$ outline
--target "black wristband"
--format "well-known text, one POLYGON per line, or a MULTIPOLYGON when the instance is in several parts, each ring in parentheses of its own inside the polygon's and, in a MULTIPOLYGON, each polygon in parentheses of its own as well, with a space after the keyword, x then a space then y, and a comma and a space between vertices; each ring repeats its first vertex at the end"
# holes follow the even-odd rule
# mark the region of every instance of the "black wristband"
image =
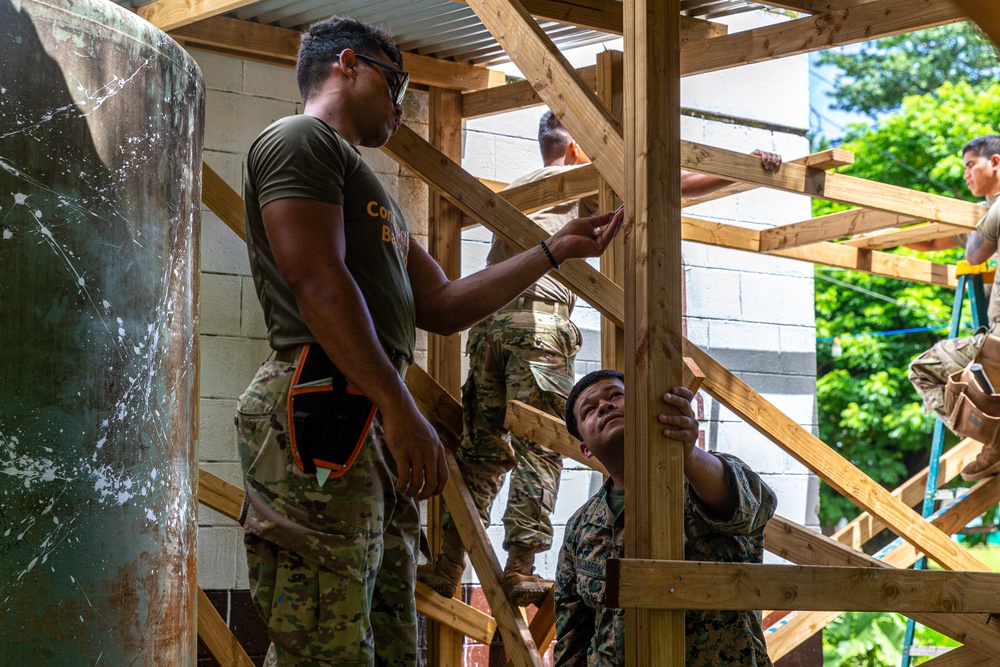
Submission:
POLYGON ((556 262, 556 261, 547 246, 544 240, 540 240, 539 243, 543 251, 549 260, 554 269, 560 269, 560 264, 556 262))

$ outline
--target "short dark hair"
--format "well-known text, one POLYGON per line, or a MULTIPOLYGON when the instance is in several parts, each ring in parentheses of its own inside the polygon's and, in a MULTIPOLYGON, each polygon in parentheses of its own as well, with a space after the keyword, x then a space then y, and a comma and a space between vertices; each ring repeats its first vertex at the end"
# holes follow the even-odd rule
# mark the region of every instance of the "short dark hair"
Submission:
POLYGON ((387 28, 381 28, 346 17, 333 16, 325 20, 314 23, 302 35, 297 59, 296 76, 298 85, 303 101, 307 101, 312 93, 316 92, 328 76, 329 69, 343 50, 349 48, 359 53, 378 58, 380 52, 385 53, 397 67, 402 68, 402 56, 387 28))
POLYGON ((567 149, 573 138, 552 111, 548 110, 542 116, 539 122, 538 140, 543 160, 546 164, 565 155, 567 149))
POLYGON ((966 153, 970 152, 979 157, 984 157, 988 158, 995 154, 1000 155, 1000 135, 986 135, 978 137, 968 142, 963 149, 962 153, 963 157, 966 153))
POLYGON ((565 419, 566 427, 569 433, 578 440, 583 440, 579 432, 576 418, 574 412, 575 404, 580 394, 590 386, 601 380, 613 378, 617 378, 624 384, 625 378, 624 374, 620 371, 609 369, 601 369, 587 374, 576 383, 570 392, 566 400, 565 419))

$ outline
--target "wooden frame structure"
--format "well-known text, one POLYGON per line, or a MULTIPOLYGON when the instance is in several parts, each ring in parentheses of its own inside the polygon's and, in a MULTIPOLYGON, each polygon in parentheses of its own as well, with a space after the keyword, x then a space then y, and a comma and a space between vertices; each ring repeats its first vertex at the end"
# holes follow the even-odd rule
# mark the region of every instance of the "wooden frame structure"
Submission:
MULTIPOLYGON (((451 277, 458 274, 460 231, 469 221, 481 223, 516 248, 532 247, 545 234, 523 214, 601 189, 607 202, 612 191, 625 200, 629 223, 622 255, 602 274, 581 261, 569 261, 556 276, 625 333, 608 359, 626 359, 632 395, 652 398, 629 402, 626 559, 612 564, 612 597, 627 608, 627 665, 683 666, 683 607, 698 606, 793 609, 767 637, 772 658, 780 657, 844 609, 901 610, 963 643, 962 647, 930 662, 937 666, 1000 664, 1000 620, 984 614, 1000 610, 997 575, 970 573, 988 570, 948 536, 1000 498, 997 478, 982 481, 948 511, 926 520, 910 508, 920 500, 925 471, 892 493, 883 489, 681 335, 681 240, 784 257, 919 282, 954 286, 954 267, 879 252, 900 243, 948 236, 974 226, 983 210, 972 204, 850 177, 830 171, 854 159, 843 151, 829 151, 785 163, 777 173, 763 173, 755 157, 679 140, 680 78, 906 32, 974 17, 995 40, 1000 40, 1000 7, 973 0, 764 0, 765 4, 802 13, 802 18, 734 34, 715 24, 679 16, 680 0, 459 0, 471 7, 528 79, 511 85, 485 68, 405 54, 405 66, 430 96, 430 142, 404 127, 383 149, 431 186, 431 251, 451 277), (777 517, 769 526, 765 546, 798 566, 718 566, 672 562, 682 559, 680 448, 662 448, 654 435, 658 393, 681 382, 683 354, 704 372, 704 390, 866 511, 830 540, 777 517), (593 166, 499 195, 460 168, 462 120, 545 103, 555 111, 593 159, 593 166), (680 167, 737 181, 710 199, 764 187, 852 204, 853 210, 761 231, 682 216, 681 208, 707 199, 681 201, 677 174, 680 167), (625 58, 606 57, 596 67, 573 69, 532 17, 571 23, 625 36, 625 58), (898 548, 872 559, 858 549, 883 526, 900 536, 898 548), (925 554, 955 573, 899 572, 925 554), (665 568, 684 582, 685 592, 662 584, 665 568), (829 577, 834 575, 844 596, 831 601, 829 577), (744 589, 729 585, 737 580, 768 584, 744 589), (941 595, 926 595, 931 576, 941 595), (728 598, 712 600, 724 581, 728 598)), ((457 665, 460 633, 487 639, 496 627, 504 636, 511 664, 541 666, 538 648, 552 639, 551 598, 531 628, 501 593, 498 563, 453 460, 446 497, 491 605, 493 619, 422 589, 417 593, 420 610, 444 626, 435 641, 435 665, 457 665)), ((288 66, 294 63, 296 32, 220 16, 253 0, 156 0, 138 12, 190 48, 288 66)), ((452 446, 460 430, 458 342, 455 337, 431 340, 428 372, 412 368, 407 382, 422 409, 452 446)), ((570 456, 575 449, 560 421, 512 404, 507 426, 570 456)), ((239 234, 243 228, 241 198, 206 166, 203 201, 239 234)), ((211 615, 203 613, 198 629, 223 664, 248 664, 211 615)), ((199 500, 233 517, 241 490, 202 473, 199 500)), ((973 455, 977 444, 965 441, 947 454, 937 483, 946 484, 973 455)))

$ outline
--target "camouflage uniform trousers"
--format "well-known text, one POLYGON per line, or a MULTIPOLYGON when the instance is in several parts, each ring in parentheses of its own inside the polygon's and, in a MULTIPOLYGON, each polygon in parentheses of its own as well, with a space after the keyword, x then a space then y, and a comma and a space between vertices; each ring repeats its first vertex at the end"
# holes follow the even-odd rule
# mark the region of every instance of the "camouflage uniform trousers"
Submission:
POLYGON ((909 379, 922 399, 926 412, 935 412, 949 428, 951 423, 945 410, 945 389, 950 375, 963 369, 972 362, 982 345, 986 335, 986 328, 981 328, 973 336, 940 340, 931 348, 913 360, 909 366, 909 379))
MULTIPOLYGON (((477 324, 470 330, 467 347, 471 369, 463 390, 464 427, 457 459, 483 521, 488 524, 492 506, 507 472, 512 470, 508 502, 503 519, 505 529, 504 550, 514 544, 541 551, 551 548, 553 531, 550 516, 554 508, 562 469, 562 456, 527 439, 511 434, 507 443, 505 423, 507 401, 517 400, 562 419, 565 400, 575 381, 575 358, 582 340, 578 329, 569 319, 553 313, 520 310, 501 312, 477 324)), ((450 516, 445 515, 445 527, 450 525, 450 516)))
POLYGON ((255 604, 266 623, 272 643, 266 664, 290 667, 350 666, 411 666, 416 664, 415 568, 419 525, 418 509, 411 499, 396 495, 393 487, 396 477, 391 457, 385 453, 381 426, 376 419, 352 468, 342 477, 329 479, 322 488, 295 465, 287 439, 286 404, 293 364, 267 360, 238 402, 236 422, 239 454, 246 477, 246 493, 241 520, 244 526, 251 591, 255 604))

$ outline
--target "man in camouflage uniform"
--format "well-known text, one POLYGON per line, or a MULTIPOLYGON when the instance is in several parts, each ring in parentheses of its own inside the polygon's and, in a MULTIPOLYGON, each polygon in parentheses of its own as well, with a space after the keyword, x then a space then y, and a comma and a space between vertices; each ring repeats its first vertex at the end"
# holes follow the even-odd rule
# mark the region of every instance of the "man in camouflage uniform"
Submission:
MULTIPOLYGON (((508 434, 504 425, 507 401, 517 400, 557 417, 563 414, 566 398, 575 380, 575 356, 582 342, 579 331, 569 318, 576 299, 572 291, 547 275, 494 315, 470 329, 467 348, 471 370, 463 389, 464 428, 457 460, 484 523, 488 525, 492 506, 507 472, 512 470, 508 502, 503 518, 505 533, 503 547, 508 553, 503 580, 505 591, 514 603, 523 606, 540 602, 553 584, 533 574, 535 554, 550 549, 553 532, 550 516, 555 507, 562 467, 561 456, 519 435, 508 434)), ((514 180, 507 188, 514 188, 567 171, 577 165, 589 163, 589 158, 550 110, 540 118, 538 139, 544 167, 514 180)), ((465 567, 465 551, 453 523, 446 513, 442 554, 431 564, 418 567, 418 579, 449 598, 456 590, 465 567)), ((573 218, 596 211, 596 195, 544 209, 529 216, 550 234, 573 218)), ((701 196, 732 183, 727 180, 682 170, 682 194, 687 197, 701 196)), ((486 262, 488 266, 509 258, 514 251, 496 236, 486 262)), ((752 154, 761 157, 764 169, 773 170, 782 164, 780 155, 757 150, 752 154)))
MULTIPOLYGON (((966 183, 974 196, 985 197, 988 210, 973 232, 969 234, 966 244, 966 259, 972 264, 979 264, 987 260, 996 252, 1000 238, 1000 147, 1000 135, 985 135, 971 141, 962 149, 966 183)), ((944 403, 945 389, 949 376, 965 368, 975 358, 987 333, 982 329, 972 336, 942 340, 912 361, 909 368, 909 379, 922 399, 927 412, 935 411, 947 426, 951 427, 944 403)), ((967 481, 974 481, 1000 472, 1000 443, 985 443, 977 458, 963 469, 961 476, 967 481)), ((995 334, 996 324, 1000 319, 1000 291, 997 286, 1000 276, 998 271, 989 299, 988 313, 991 335, 995 334)))
MULTIPOLYGON (((605 370, 588 374, 572 389, 566 404, 566 427, 573 436, 581 440, 581 452, 588 457, 595 456, 609 472, 609 481, 570 518, 559 556, 555 591, 556 629, 555 666, 622 667, 625 663, 624 610, 605 608, 605 560, 624 557, 624 484, 625 390, 623 373, 605 370)), ((699 427, 690 403, 695 394, 679 386, 663 396, 664 402, 676 409, 677 414, 659 415, 665 437, 685 444, 684 472, 685 476, 684 539, 686 560, 747 563, 763 562, 763 530, 776 509, 776 496, 757 474, 735 456, 710 453, 695 447, 699 427)), ((758 611, 686 611, 686 667, 770 667, 758 611)))
MULTIPOLYGON (((601 254, 616 233, 622 217, 609 214, 571 221, 542 244, 467 280, 449 281, 427 252, 411 238, 400 209, 356 148, 384 145, 400 126, 407 77, 399 50, 383 31, 353 20, 334 17, 313 25, 302 36, 296 73, 305 104, 303 114, 275 121, 254 142, 247 157, 245 191, 247 242, 251 268, 275 355, 263 364, 237 405, 237 443, 247 489, 242 514, 252 595, 272 641, 266 664, 283 666, 409 667, 416 663, 415 572, 419 519, 415 501, 440 493, 447 479, 446 456, 435 431, 420 413, 401 376, 413 358, 416 325, 444 336, 460 331, 496 311, 563 260, 601 254), (322 457, 294 456, 287 418, 288 396, 297 361, 306 344, 324 353, 345 378, 379 409, 352 466, 326 479, 312 463, 355 444, 353 437, 326 436, 313 443, 322 457)), ((331 397, 329 415, 349 419, 353 404, 331 397)))

